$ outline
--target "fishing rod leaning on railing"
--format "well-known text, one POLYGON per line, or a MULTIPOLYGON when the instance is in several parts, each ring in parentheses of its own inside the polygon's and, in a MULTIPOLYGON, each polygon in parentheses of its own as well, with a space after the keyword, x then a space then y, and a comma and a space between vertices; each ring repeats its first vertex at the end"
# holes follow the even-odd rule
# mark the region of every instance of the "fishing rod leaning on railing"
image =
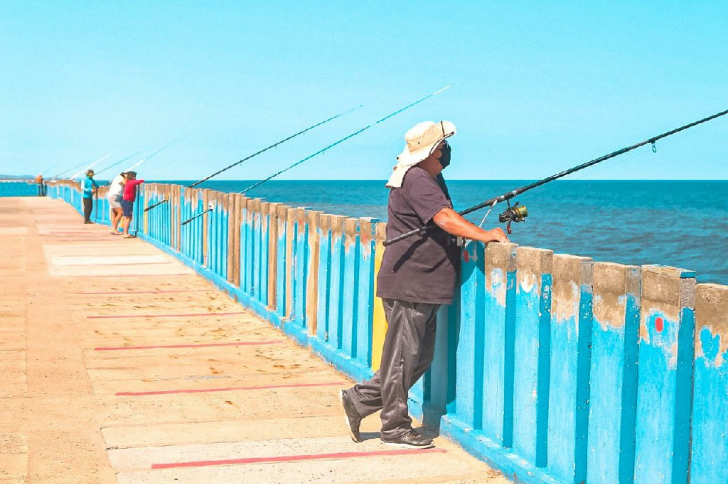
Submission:
MULTIPOLYGON (((303 159, 296 162, 266 178, 248 187, 239 193, 244 194, 256 187, 301 164, 310 159, 321 154, 351 138, 356 136, 369 129, 402 112, 450 88, 450 86, 445 87, 401 108, 394 112, 356 131, 303 159)), ((183 226, 212 210, 212 206, 205 210, 182 222, 183 226)))
POLYGON ((321 154, 351 138, 352 138, 373 127, 398 114, 450 88, 449 84, 443 88, 428 95, 390 114, 356 131, 303 159, 298 161, 262 180, 257 182, 238 193, 244 194, 268 181, 305 162, 321 154))
MULTIPOLYGON (((508 234, 512 222, 523 222, 528 214, 526 207, 518 204, 510 205, 510 200, 519 195, 538 187, 581 170, 626 153, 648 144, 652 145, 654 151, 656 151, 655 143, 659 140, 673 135, 677 133, 707 122, 728 114, 728 109, 718 113, 647 139, 627 147, 618 150, 573 167, 556 174, 485 201, 457 213, 462 216, 486 207, 493 208, 497 203, 507 202, 508 206, 504 212, 499 215, 499 221, 507 224, 508 234)), ((433 221, 421 227, 384 241, 382 245, 386 246, 426 231, 436 226, 433 221)))
MULTIPOLYGON (((303 159, 296 162, 266 178, 248 187, 239 193, 244 194, 256 187, 301 164, 319 155, 349 139, 354 137, 396 115, 450 88, 450 86, 445 87, 401 108, 374 122, 356 131, 303 159)), ((195 215, 181 224, 184 225, 210 211, 213 208, 209 207, 205 211, 195 215)))
MULTIPOLYGON (((364 105, 360 105, 330 117, 283 139, 252 154, 234 163, 229 165, 202 179, 185 187, 186 188, 192 188, 250 159, 261 154, 286 142, 315 128, 356 110, 362 107, 364 105)), ((144 211, 147 212, 169 201, 165 199, 146 208, 144 211)))

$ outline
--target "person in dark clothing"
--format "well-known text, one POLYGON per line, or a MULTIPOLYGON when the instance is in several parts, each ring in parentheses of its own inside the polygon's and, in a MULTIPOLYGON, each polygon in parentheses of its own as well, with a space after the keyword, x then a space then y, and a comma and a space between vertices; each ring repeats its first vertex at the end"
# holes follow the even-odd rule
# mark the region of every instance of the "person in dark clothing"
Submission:
POLYGON ((84 224, 91 224, 92 222, 90 219, 93 207, 94 196, 98 189, 98 185, 93 178, 96 173, 90 169, 86 173, 86 178, 82 179, 81 186, 83 201, 84 224))
POLYGON ((454 211, 441 171, 450 164, 451 149, 446 139, 455 134, 455 126, 446 120, 436 123, 429 121, 418 124, 405 134, 406 145, 387 184, 390 189, 386 235, 390 239, 433 221, 436 228, 390 245, 385 250, 381 267, 377 277, 377 294, 382 300, 388 325, 380 368, 370 380, 339 392, 349 431, 354 441, 361 442, 359 429, 361 420, 381 409, 381 439, 385 444, 414 448, 432 447, 432 440, 412 429, 407 403, 408 391, 429 367, 433 359, 437 313, 441 305, 452 303, 459 270, 460 253, 456 236, 488 243, 509 241, 502 229, 483 230, 467 221, 454 211))

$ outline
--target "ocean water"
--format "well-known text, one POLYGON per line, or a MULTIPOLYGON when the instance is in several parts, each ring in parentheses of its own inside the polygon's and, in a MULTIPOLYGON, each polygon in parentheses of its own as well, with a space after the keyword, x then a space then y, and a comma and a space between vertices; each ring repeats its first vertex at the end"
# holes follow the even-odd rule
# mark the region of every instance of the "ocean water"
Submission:
MULTIPOLYGON (((525 222, 514 224, 511 240, 521 245, 551 249, 555 252, 591 257, 595 260, 628 264, 661 264, 696 270, 699 282, 728 284, 728 181, 576 181, 555 181, 527 193, 516 199, 528 207, 529 216, 525 222)), ((353 217, 373 217, 384 221, 387 217, 386 207, 388 194, 383 181, 270 181, 250 192, 248 196, 353 217)), ((525 181, 459 181, 447 181, 455 208, 461 210, 529 183, 525 181)), ((211 181, 199 186, 225 192, 238 192, 254 183, 249 181, 211 181)), ((506 204, 498 204, 483 225, 488 228, 498 224, 497 216, 506 204)), ((467 216, 470 221, 479 224, 486 211, 482 210, 467 216)), ((177 181, 169 183, 188 184, 192 182, 177 181)))

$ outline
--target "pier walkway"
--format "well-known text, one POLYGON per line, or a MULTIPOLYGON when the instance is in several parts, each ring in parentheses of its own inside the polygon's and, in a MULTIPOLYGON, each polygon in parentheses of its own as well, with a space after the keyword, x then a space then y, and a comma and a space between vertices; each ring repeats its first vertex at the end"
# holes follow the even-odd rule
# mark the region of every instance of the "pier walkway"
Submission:
POLYGON ((110 236, 107 226, 83 225, 77 212, 63 201, 44 198, 1 198, 0 203, 0 441, 0 483, 263 483, 386 482, 409 483, 505 483, 506 479, 454 445, 438 437, 436 449, 413 451, 384 446, 378 439, 378 418, 372 417, 364 422, 365 443, 354 444, 344 430, 336 390, 352 383, 347 378, 228 297, 179 261, 140 240, 110 236))

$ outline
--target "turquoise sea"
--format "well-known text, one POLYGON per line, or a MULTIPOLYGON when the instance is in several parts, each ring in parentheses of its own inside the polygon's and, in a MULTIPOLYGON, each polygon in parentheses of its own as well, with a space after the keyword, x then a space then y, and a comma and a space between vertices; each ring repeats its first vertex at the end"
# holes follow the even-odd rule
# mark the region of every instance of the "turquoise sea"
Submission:
MULTIPOLYGON (((514 224, 511 239, 518 244, 552 249, 556 252, 592 257, 596 260, 632 264, 660 264, 680 267, 697 271, 699 281, 728 284, 728 181, 578 181, 555 181, 525 194, 517 200, 528 207, 529 216, 525 223, 514 224)), ((251 191, 247 195, 294 206, 303 206, 328 213, 358 217, 373 217, 386 221, 386 207, 388 192, 383 181, 271 181, 251 191)), ((456 181, 447 181, 456 210, 462 210, 492 197, 525 185, 528 181, 456 181)), ((199 186, 225 192, 237 192, 251 185, 253 181, 211 181, 199 186)), ((506 205, 498 205, 488 217, 485 226, 490 227, 497 223, 497 215, 506 205)), ((469 220, 479 224, 486 210, 468 215, 469 220)), ((176 181, 169 183, 188 184, 193 182, 176 181)))

